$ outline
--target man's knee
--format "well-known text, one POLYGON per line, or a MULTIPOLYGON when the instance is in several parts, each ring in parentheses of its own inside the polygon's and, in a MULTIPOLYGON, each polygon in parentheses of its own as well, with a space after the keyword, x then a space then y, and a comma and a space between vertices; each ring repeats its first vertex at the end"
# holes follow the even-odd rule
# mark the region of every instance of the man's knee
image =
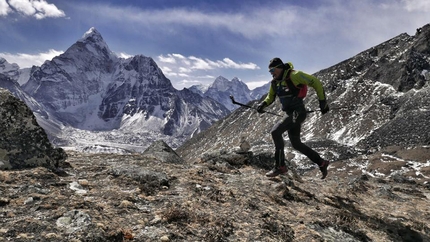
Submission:
POLYGON ((300 137, 290 137, 290 141, 293 148, 297 150, 300 150, 301 146, 302 148, 303 143, 301 141, 300 137))
POLYGON ((275 129, 276 130, 271 130, 271 135, 273 139, 278 139, 276 138, 282 137, 282 132, 279 132, 279 131, 275 129))

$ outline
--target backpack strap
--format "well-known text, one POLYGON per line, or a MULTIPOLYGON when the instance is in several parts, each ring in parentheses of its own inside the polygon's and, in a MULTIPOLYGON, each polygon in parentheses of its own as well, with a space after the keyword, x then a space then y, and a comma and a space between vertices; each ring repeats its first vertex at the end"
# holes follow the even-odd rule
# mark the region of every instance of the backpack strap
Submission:
POLYGON ((307 85, 305 85, 301 84, 297 86, 295 85, 294 84, 291 79, 291 73, 295 70, 291 69, 290 69, 285 80, 287 84, 289 89, 294 94, 292 95, 302 99, 307 95, 307 85))

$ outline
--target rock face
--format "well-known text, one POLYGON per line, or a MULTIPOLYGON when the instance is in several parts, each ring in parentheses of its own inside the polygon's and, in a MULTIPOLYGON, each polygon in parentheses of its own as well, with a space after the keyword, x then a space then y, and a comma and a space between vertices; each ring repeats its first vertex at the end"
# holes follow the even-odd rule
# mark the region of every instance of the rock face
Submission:
POLYGON ((35 117, 30 109, 20 100, 16 98, 7 90, 0 88, 0 169, 18 169, 42 166, 51 169, 55 169, 65 160, 66 156, 65 152, 60 148, 53 148, 44 131, 37 123, 35 117))
POLYGON ((151 157, 156 160, 166 163, 184 163, 183 159, 170 147, 169 147, 164 141, 160 140, 151 144, 142 154, 148 157, 151 157))
POLYGON ((357 115, 351 116, 352 112, 338 112, 337 118, 341 120, 342 126, 332 122, 328 126, 329 120, 323 119, 315 129, 325 132, 328 128, 339 137, 349 135, 358 131, 355 136, 363 136, 356 144, 363 148, 374 147, 385 147, 391 145, 410 145, 419 144, 426 145, 430 144, 430 126, 425 124, 430 117, 430 23, 421 28, 413 37, 405 33, 397 36, 387 41, 362 52, 357 55, 334 66, 316 73, 318 77, 325 81, 330 93, 330 99, 339 106, 344 105, 355 107, 357 115))

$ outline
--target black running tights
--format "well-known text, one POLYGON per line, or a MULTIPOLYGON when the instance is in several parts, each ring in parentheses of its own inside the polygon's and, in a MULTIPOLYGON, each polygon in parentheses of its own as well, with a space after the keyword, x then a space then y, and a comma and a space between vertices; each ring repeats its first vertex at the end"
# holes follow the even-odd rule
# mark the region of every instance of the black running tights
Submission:
POLYGON ((302 144, 300 135, 301 129, 301 125, 306 118, 306 113, 299 114, 296 112, 290 114, 274 126, 271 131, 272 138, 274 142, 275 146, 275 167, 285 166, 285 159, 284 144, 283 133, 287 131, 292 147, 307 156, 310 160, 319 165, 322 159, 318 153, 303 143, 302 144))

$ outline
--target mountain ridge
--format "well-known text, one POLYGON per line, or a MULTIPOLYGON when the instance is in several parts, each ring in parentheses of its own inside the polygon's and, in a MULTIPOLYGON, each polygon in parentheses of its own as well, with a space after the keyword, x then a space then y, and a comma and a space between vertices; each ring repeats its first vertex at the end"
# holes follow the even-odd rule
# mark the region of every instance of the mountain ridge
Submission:
MULTIPOLYGON (((348 151, 356 154, 368 150, 375 150, 392 145, 430 145, 430 128, 424 124, 430 119, 430 106, 429 102, 430 88, 428 72, 430 68, 430 46, 426 44, 430 37, 430 25, 425 25, 421 32, 413 36, 401 34, 381 44, 364 51, 349 59, 313 74, 323 82, 330 105, 333 109, 328 114, 310 113, 302 128, 303 140, 324 154, 327 158, 338 159, 339 154, 348 151), (378 66, 389 66, 389 72, 384 72, 384 68, 376 72, 378 66), (346 109, 334 109, 345 105, 346 109), (399 77, 392 81, 393 76, 399 77), (404 49, 398 47, 400 44, 404 49), (375 58, 377 52, 379 57, 375 58), (407 52, 412 54, 402 54, 407 52)), ((258 114, 252 109, 240 108, 216 123, 204 132, 186 141, 177 151, 187 159, 198 159, 200 154, 222 148, 230 149, 238 144, 239 138, 243 136, 255 147, 270 147, 272 143, 269 130, 280 118, 269 114, 258 114), (220 143, 216 137, 224 137, 220 143)), ((318 107, 316 93, 311 89, 305 101, 307 107, 318 107)), ((266 110, 282 115, 279 103, 277 101, 266 110)), ((299 163, 306 164, 306 159, 297 153, 299 163)), ((249 105, 255 105, 256 101, 249 105)))
MULTIPOLYGON (((125 146, 133 139, 133 133, 144 133, 149 140, 166 139, 173 146, 206 128, 230 111, 214 100, 189 92, 176 90, 158 67, 156 63, 152 58, 140 55, 125 59, 117 57, 109 48, 101 35, 95 28, 91 28, 78 40, 62 54, 45 63, 41 66, 31 68, 30 79, 21 87, 25 92, 40 104, 39 108, 50 114, 49 119, 40 121, 49 133, 51 123, 62 123, 61 133, 50 134, 55 142, 59 141, 58 145, 69 146, 88 146, 87 142, 79 137, 100 135, 100 145, 125 146), (74 130, 78 137, 73 137, 74 130)), ((142 147, 137 150, 143 150, 148 144, 144 140, 129 143, 129 149, 136 149, 136 145, 142 147)))

